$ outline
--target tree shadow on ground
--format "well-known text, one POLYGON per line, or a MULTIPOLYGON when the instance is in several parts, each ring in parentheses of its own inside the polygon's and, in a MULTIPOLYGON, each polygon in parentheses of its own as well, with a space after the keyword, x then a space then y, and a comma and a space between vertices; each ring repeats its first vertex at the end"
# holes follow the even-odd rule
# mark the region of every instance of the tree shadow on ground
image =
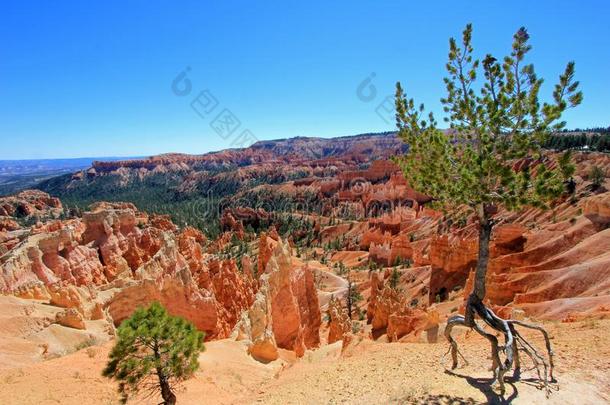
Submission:
POLYGON ((433 395, 428 395, 416 398, 411 396, 404 398, 397 402, 401 404, 424 405, 476 405, 483 404, 483 402, 477 401, 471 398, 465 398, 461 397, 442 394, 433 395))
POLYGON ((491 385, 494 379, 490 378, 477 378, 460 374, 446 369, 444 373, 457 377, 465 379, 468 383, 468 384, 482 392, 487 399, 487 404, 498 405, 504 405, 511 404, 513 400, 518 397, 518 391, 514 383, 516 379, 509 377, 504 378, 506 390, 508 392, 512 391, 508 397, 506 397, 506 393, 502 395, 495 392, 491 385))

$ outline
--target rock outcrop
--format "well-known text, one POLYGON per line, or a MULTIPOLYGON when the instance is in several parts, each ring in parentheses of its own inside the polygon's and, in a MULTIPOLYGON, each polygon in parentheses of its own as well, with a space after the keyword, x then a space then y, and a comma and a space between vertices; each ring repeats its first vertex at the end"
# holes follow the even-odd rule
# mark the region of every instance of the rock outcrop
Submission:
POLYGON ((109 282, 119 276, 129 277, 131 272, 136 270, 139 266, 151 259, 160 247, 160 233, 162 229, 151 227, 142 230, 137 226, 140 222, 133 207, 113 207, 97 206, 92 211, 83 213, 83 222, 85 226, 85 230, 82 236, 82 242, 85 246, 90 244, 99 251, 100 259, 104 266, 104 275, 109 282))
POLYGON ((340 340, 345 340, 349 338, 349 335, 352 331, 352 323, 342 304, 338 299, 332 297, 328 304, 328 308, 327 312, 328 316, 328 334, 327 343, 330 344, 340 340))
POLYGON ((59 199, 51 196, 44 192, 37 190, 25 190, 13 196, 0 197, 0 217, 5 217, 22 218, 35 216, 39 218, 55 217, 59 216, 63 209, 62 205, 59 199))
POLYGON ((609 193, 605 193, 600 195, 590 198, 586 200, 583 207, 584 211, 584 215, 589 219, 595 223, 599 224, 606 225, 610 223, 610 197, 609 193))
MULTIPOLYGON (((204 253, 202 246, 206 237, 194 228, 186 228, 181 232, 165 217, 156 216, 150 220, 129 203, 96 203, 81 219, 71 220, 57 228, 38 229, 1 258, 0 292, 29 298, 48 299, 52 305, 75 310, 85 319, 104 318, 106 311, 117 326, 138 307, 147 305, 153 301, 160 301, 172 315, 180 315, 191 321, 211 339, 228 337, 242 311, 250 307, 253 301, 256 285, 251 275, 242 275, 233 260, 220 261, 204 253)), ((71 312, 62 315, 62 322, 76 324, 71 312)))
MULTIPOLYGON (((389 341, 419 341, 422 332, 427 332, 427 342, 436 342, 440 315, 435 309, 425 309, 426 305, 418 307, 417 301, 413 301, 411 292, 402 290, 407 285, 403 282, 400 287, 392 288, 383 278, 379 272, 372 272, 371 277, 371 293, 367 309, 367 318, 371 326, 373 337, 386 334, 389 341)), ((418 277, 413 276, 413 283, 419 283, 418 277)))
POLYGON ((154 301, 160 302, 173 315, 181 316, 190 321, 200 330, 206 332, 206 339, 224 338, 229 335, 243 310, 249 307, 253 299, 252 283, 247 281, 241 276, 234 262, 230 261, 221 262, 211 261, 207 266, 201 262, 193 263, 193 247, 183 240, 181 251, 172 233, 164 232, 162 236, 162 246, 152 258, 137 269, 133 280, 119 280, 122 287, 108 302, 108 311, 117 326, 140 306, 145 306, 154 301), (191 259, 189 264, 185 256, 191 259))
POLYGON ((69 308, 57 313, 55 321, 60 325, 76 329, 80 329, 82 330, 86 329, 84 318, 80 312, 73 308, 69 308))
POLYGON ((236 338, 249 340, 250 353, 255 357, 265 360, 271 360, 274 355, 273 346, 294 351, 299 357, 303 355, 306 349, 317 347, 320 343, 319 330, 321 322, 321 318, 317 295, 312 271, 305 265, 293 259, 290 246, 279 239, 265 268, 265 272, 260 277, 260 288, 250 309, 244 313, 235 331, 236 338))
POLYGON ((0 232, 5 231, 13 231, 21 228, 21 226, 14 220, 9 217, 0 217, 0 232))

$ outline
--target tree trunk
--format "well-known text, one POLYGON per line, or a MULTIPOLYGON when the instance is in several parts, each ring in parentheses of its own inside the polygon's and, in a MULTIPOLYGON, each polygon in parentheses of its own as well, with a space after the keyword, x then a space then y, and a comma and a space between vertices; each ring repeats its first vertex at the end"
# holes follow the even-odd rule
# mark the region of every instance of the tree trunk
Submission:
POLYGON ((486 292, 486 276, 489 259, 489 249, 492 227, 492 222, 485 213, 480 217, 478 259, 475 275, 473 293, 480 302, 484 300, 486 292))
POLYGON ((486 310, 483 303, 486 293, 486 276, 489 259, 489 245, 493 223, 489 216, 485 205, 482 204, 479 209, 479 234, 478 259, 474 279, 474 285, 473 290, 468 298, 464 316, 466 325, 470 327, 475 327, 474 323, 475 313, 477 313, 483 318, 486 316, 482 313, 486 310))
POLYGON ((176 405, 176 396, 172 391, 168 381, 161 368, 157 368, 157 374, 159 379, 159 383, 161 390, 161 395, 164 401, 163 404, 166 405, 176 405))
POLYGON ((348 285, 346 301, 346 305, 349 319, 351 320, 352 318, 352 304, 353 306, 352 299, 352 282, 348 280, 348 285))
POLYGON ((505 373, 514 366, 514 377, 519 379, 521 363, 519 353, 521 351, 527 354, 532 360, 548 396, 550 393, 549 382, 554 382, 553 371, 553 354, 548 334, 544 328, 514 320, 506 320, 499 317, 483 303, 486 293, 486 276, 489 258, 489 247, 493 222, 489 214, 492 208, 483 204, 479 208, 479 255, 475 274, 473 291, 468 298, 464 315, 455 315, 449 318, 445 330, 445 336, 450 344, 450 350, 452 357, 452 369, 456 369, 458 362, 458 355, 462 356, 458 349, 457 343, 451 334, 453 327, 459 325, 471 328, 484 337, 490 342, 492 359, 492 369, 494 373, 494 382, 498 383, 502 394, 505 392, 504 379, 505 373), (548 357, 548 361, 523 337, 515 327, 516 325, 541 332, 545 340, 548 357), (487 332, 475 322, 476 314, 492 329, 492 333, 487 332), (496 335, 498 332, 504 335, 505 341, 504 347, 500 346, 496 335), (500 356, 501 351, 505 354, 506 360, 502 362, 500 356), (541 375, 541 368, 545 370, 541 375))

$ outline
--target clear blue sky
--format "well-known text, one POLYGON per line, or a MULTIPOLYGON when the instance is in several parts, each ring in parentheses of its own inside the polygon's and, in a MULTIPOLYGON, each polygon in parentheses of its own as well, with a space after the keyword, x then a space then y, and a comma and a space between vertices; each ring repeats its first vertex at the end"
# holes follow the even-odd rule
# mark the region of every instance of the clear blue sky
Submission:
POLYGON ((237 133, 247 128, 260 140, 302 135, 327 137, 394 129, 377 115, 376 107, 400 79, 409 94, 439 112, 448 36, 459 35, 466 22, 474 23, 474 44, 477 51, 503 54, 509 49, 512 33, 522 25, 528 27, 534 48, 531 59, 546 82, 545 95, 567 61, 574 59, 586 99, 581 107, 565 115, 570 127, 610 125, 608 102, 610 91, 610 4, 605 1, 523 1, 516 3, 500 1, 349 1, 250 2, 218 1, 171 2, 167 1, 41 2, 21 1, 1 2, 0 17, 0 159, 96 156, 130 156, 172 152, 200 153, 230 147, 237 133), (211 116, 228 107, 242 123, 235 134, 225 140, 209 127, 214 116, 201 118, 190 107, 191 100, 206 88, 219 101, 211 116), (188 66, 193 93, 179 98, 171 90, 172 80, 188 66), (358 85, 373 71, 377 97, 367 102, 356 96, 358 85))

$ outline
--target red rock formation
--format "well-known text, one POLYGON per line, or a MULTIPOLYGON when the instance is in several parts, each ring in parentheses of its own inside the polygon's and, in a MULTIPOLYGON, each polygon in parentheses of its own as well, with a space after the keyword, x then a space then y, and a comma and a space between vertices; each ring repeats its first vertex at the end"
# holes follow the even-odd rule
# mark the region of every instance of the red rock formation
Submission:
POLYGON ((152 215, 150 218, 150 223, 152 227, 165 231, 171 231, 173 232, 177 230, 176 225, 172 223, 169 215, 152 215))
MULTIPOLYGON (((428 310, 412 307, 412 291, 403 291, 403 287, 400 287, 400 291, 391 287, 385 283, 378 272, 372 272, 371 277, 371 293, 367 309, 367 318, 372 327, 373 337, 385 333, 390 341, 406 340, 411 341, 418 340, 422 332, 429 331, 427 341, 432 342, 436 341, 438 326, 440 319, 439 313, 434 310, 428 310)), ((417 284, 421 283, 418 279, 417 284)))
POLYGON ((85 225, 85 230, 82 237, 82 244, 89 244, 98 249, 104 269, 105 276, 110 282, 120 275, 129 276, 131 272, 150 259, 158 250, 160 246, 160 230, 156 228, 148 228, 142 232, 136 225, 137 221, 136 213, 131 207, 123 208, 109 208, 98 206, 93 211, 83 213, 83 221, 85 225))
POLYGON ((37 190, 25 190, 13 196, 4 197, 0 197, 0 217, 27 217, 35 215, 39 217, 52 217, 59 216, 63 208, 59 199, 55 198, 44 192, 37 190))
MULTIPOLYGON (((144 306, 154 301, 158 301, 167 308, 169 313, 181 316, 190 321, 200 330, 206 332, 206 339, 223 338, 229 335, 242 311, 250 306, 253 296, 252 285, 241 277, 234 262, 210 262, 210 269, 201 264, 194 267, 199 274, 197 280, 191 271, 191 267, 184 257, 172 234, 164 233, 162 246, 153 258, 137 269, 135 273, 135 280, 129 282, 114 296, 109 300, 108 307, 110 314, 117 325, 129 316, 139 306, 144 306)), ((188 242, 182 239, 182 251, 193 253, 196 248, 183 246, 188 242)), ((189 240, 194 244, 194 239, 189 240)))
MULTIPOLYGON (((242 274, 234 261, 219 258, 236 234, 240 235, 245 226, 270 219, 270 213, 245 207, 231 207, 223 212, 222 223, 227 232, 209 244, 201 232, 189 227, 181 231, 165 216, 141 214, 132 203, 95 203, 82 219, 44 221, 29 229, 5 232, 0 223, 0 292, 24 297, 50 300, 53 305, 76 309, 85 321, 113 316, 116 325, 137 307, 158 299, 173 313, 190 319, 211 338, 228 336, 231 330, 250 342, 251 355, 268 361, 278 357, 278 347, 296 351, 298 355, 319 344, 319 313, 315 283, 308 267, 294 257, 273 226, 259 240, 256 265, 249 256, 242 257, 242 274)), ((327 141, 301 139, 258 143, 251 148, 201 156, 167 155, 127 162, 95 163, 94 168, 73 177, 71 187, 101 176, 117 176, 119 186, 154 173, 184 176, 177 193, 194 193, 204 184, 221 184, 233 177, 245 184, 259 184, 261 179, 270 179, 270 183, 240 190, 234 197, 236 202, 246 190, 270 195, 276 193, 296 200, 305 195, 319 199, 321 208, 314 217, 315 244, 345 237, 344 249, 369 251, 353 253, 350 268, 363 268, 368 258, 386 266, 393 265, 397 258, 411 259, 416 268, 401 269, 400 295, 383 283, 389 274, 372 273, 370 282, 364 279, 366 272, 355 272, 364 297, 370 295, 366 312, 375 332, 387 331, 389 340, 412 340, 437 321, 431 306, 445 312, 451 305, 435 305, 436 299, 456 299, 477 259, 476 224, 470 216, 465 223, 449 223, 448 218, 457 218, 462 211, 446 216, 421 205, 430 199, 414 192, 394 165, 386 160, 392 150, 400 151, 401 144, 386 137, 366 137, 358 141, 339 141, 337 148, 329 151, 327 141), (346 221, 345 212, 357 212, 370 217, 346 221), (340 223, 324 227, 331 216, 340 223), (223 168, 213 175, 206 168, 223 168)), ((583 314, 606 313, 610 292, 608 284, 608 192, 593 196, 585 178, 592 163, 608 168, 607 156, 577 154, 577 204, 559 200, 548 212, 528 208, 512 214, 501 210, 495 214, 499 224, 494 230, 489 268, 488 299, 501 314, 518 313, 555 319, 576 319, 583 314)), ((60 203, 43 193, 29 192, 18 198, 0 198, 0 214, 12 216, 57 217, 60 203)), ((319 248, 305 248, 300 244, 301 252, 343 260, 346 252, 324 252, 319 248)), ((337 340, 346 326, 331 323, 329 340, 337 340)), ((288 239, 290 244, 299 244, 298 230, 288 239)), ((2 218, 5 230, 15 225, 2 218)))
POLYGON ((259 237, 258 252, 257 274, 262 274, 266 268, 268 262, 271 257, 272 253, 273 246, 266 233, 262 232, 259 237))
POLYGON ((587 199, 584 204, 584 215, 589 219, 595 223, 606 225, 610 222, 610 193, 605 193, 600 195, 587 199))
POLYGON ((132 204, 114 203, 98 203, 83 215, 83 220, 74 220, 56 230, 54 226, 40 227, 19 246, 3 257, 0 291, 25 297, 44 298, 45 294, 50 298, 52 305, 76 309, 84 316, 103 317, 102 304, 107 307, 116 325, 129 316, 138 307, 156 300, 162 302, 171 314, 180 315, 194 322, 196 326, 207 333, 209 339, 228 336, 243 310, 249 308, 253 300, 256 284, 249 274, 243 277, 233 261, 208 260, 201 244, 206 242, 205 236, 193 228, 187 228, 178 234, 174 234, 176 227, 165 217, 153 217, 147 226, 145 218, 132 204), (113 294, 105 294, 99 303, 94 296, 82 296, 74 286, 93 288, 102 285, 113 294))
POLYGON ((342 302, 332 296, 328 304, 327 315, 328 313, 328 334, 327 343, 331 344, 337 341, 346 339, 352 331, 352 323, 343 307, 342 302))
POLYGON ((231 242, 233 238, 233 234, 230 232, 225 232, 219 236, 217 239, 211 242, 207 247, 208 253, 216 254, 222 252, 231 242))
POLYGON ((75 286, 69 285, 67 286, 57 285, 49 288, 50 300, 50 304, 56 306, 64 308, 75 308, 79 313, 84 314, 85 312, 85 303, 83 298, 79 291, 75 286))
POLYGON ((73 308, 68 308, 56 314, 55 322, 63 326, 69 327, 71 328, 84 330, 86 327, 84 319, 80 312, 73 308))
POLYGON ((249 277, 248 273, 241 274, 233 260, 226 260, 222 262, 210 261, 209 263, 212 285, 211 289, 214 293, 214 296, 219 305, 222 321, 228 325, 226 329, 226 337, 229 334, 237 322, 241 312, 249 308, 253 301, 256 286, 253 279, 249 277))
POLYGON ((61 280, 75 285, 88 285, 99 284, 105 281, 103 270, 96 251, 87 246, 79 245, 79 230, 72 227, 66 227, 50 233, 41 233, 32 235, 25 240, 23 244, 17 246, 2 258, 2 264, 3 274, 0 278, 0 291, 5 294, 28 289, 36 285, 51 285, 61 280))
POLYGON ((437 331, 440 320, 439 313, 433 310, 429 312, 421 309, 415 309, 403 306, 400 310, 390 315, 388 320, 387 331, 387 336, 390 341, 415 341, 422 332, 431 330, 433 332, 428 339, 429 342, 436 342, 437 331))
POLYGON ((369 250, 369 257, 375 262, 384 266, 393 266, 400 262, 401 263, 406 259, 412 260, 413 256, 413 248, 411 247, 411 243, 407 234, 400 234, 394 238, 388 239, 390 240, 379 245, 372 241, 369 250))
POLYGON ((273 330, 278 347, 294 350, 300 357, 306 348, 316 347, 319 343, 319 328, 321 319, 317 296, 312 273, 306 266, 294 269, 288 246, 280 241, 268 263, 265 272, 269 278, 273 326, 273 330))
POLYGON ((388 233, 384 233, 380 230, 375 228, 370 228, 366 230, 362 236, 360 244, 360 248, 364 250, 369 250, 371 245, 373 244, 377 245, 381 245, 385 243, 391 243, 391 235, 388 233))
POLYGON ((230 230, 236 233, 239 238, 243 236, 244 229, 247 225, 257 228, 264 222, 269 220, 270 216, 264 209, 260 208, 256 210, 248 207, 237 207, 233 208, 228 208, 223 211, 221 218, 221 225, 223 229, 230 230))
POLYGON ((20 225, 15 221, 9 218, 5 217, 0 217, 0 231, 13 231, 19 229, 20 229, 20 225))
POLYGON ((469 273, 476 265, 478 254, 478 241, 469 239, 463 239, 459 237, 451 237, 447 235, 442 235, 432 239, 430 250, 430 260, 432 268, 429 293, 429 304, 435 303, 437 294, 442 301, 454 287, 464 285, 469 273))
MULTIPOLYGON (((201 278, 205 273, 206 278, 208 274, 205 270, 205 263, 203 245, 206 241, 206 237, 199 231, 190 227, 186 227, 178 236, 178 247, 180 252, 187 262, 192 273, 200 278, 200 283, 202 283, 201 278)), ((204 283, 207 283, 208 278, 205 279, 204 283)))
POLYGON ((383 278, 379 272, 371 272, 370 287, 370 296, 367 307, 367 321, 370 323, 373 319, 375 308, 378 298, 380 294, 383 289, 384 283, 383 278))
POLYGON ((271 256, 260 279, 260 289, 250 310, 243 314, 242 318, 236 328, 235 335, 240 340, 245 339, 250 341, 250 352, 254 357, 267 361, 272 360, 275 355, 273 346, 294 351, 300 358, 306 349, 316 347, 320 344, 319 331, 321 319, 317 293, 312 272, 309 268, 292 257, 289 246, 280 239, 271 256))
POLYGON ((386 285, 377 295, 375 304, 372 308, 371 325, 373 331, 384 331, 388 326, 389 319, 390 315, 394 314, 400 311, 402 306, 398 292, 386 285))
POLYGON ((389 260, 389 264, 393 265, 406 259, 413 259, 413 248, 412 248, 409 236, 406 234, 402 234, 394 238, 392 242, 389 260))
POLYGON ((242 222, 236 220, 232 213, 225 209, 221 217, 221 229, 226 230, 234 231, 238 237, 243 237, 244 232, 244 228, 242 222))
POLYGON ((496 227, 493 231, 493 240, 490 248, 492 257, 494 257, 523 251, 526 242, 525 233, 527 232, 527 228, 521 224, 504 224, 496 227))

